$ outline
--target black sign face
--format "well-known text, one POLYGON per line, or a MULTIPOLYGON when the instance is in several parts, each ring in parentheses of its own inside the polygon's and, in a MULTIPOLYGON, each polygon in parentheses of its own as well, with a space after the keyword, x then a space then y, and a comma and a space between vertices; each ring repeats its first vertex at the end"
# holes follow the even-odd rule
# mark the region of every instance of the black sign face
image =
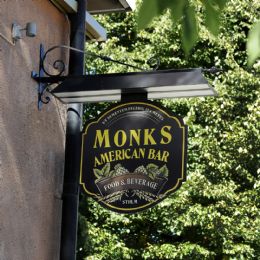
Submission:
POLYGON ((87 123, 82 138, 81 165, 81 176, 80 181, 86 193, 93 197, 103 206, 113 211, 121 213, 134 213, 151 207, 157 204, 169 194, 173 192, 179 188, 186 177, 187 128, 184 124, 182 119, 172 114, 154 103, 148 102, 129 102, 127 103, 121 103, 108 109, 98 118, 87 123))

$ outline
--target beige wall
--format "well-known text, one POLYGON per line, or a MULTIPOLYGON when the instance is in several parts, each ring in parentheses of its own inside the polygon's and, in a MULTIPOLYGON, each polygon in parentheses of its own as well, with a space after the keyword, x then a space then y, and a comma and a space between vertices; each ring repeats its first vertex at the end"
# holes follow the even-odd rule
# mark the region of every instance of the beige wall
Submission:
MULTIPOLYGON (((0 33, 11 39, 11 26, 14 21, 23 25, 30 21, 36 22, 38 31, 35 38, 24 37, 13 46, 0 37, 0 260, 57 260, 59 255, 59 246, 61 211, 61 202, 60 198, 62 189, 64 152, 64 121, 65 107, 54 99, 39 112, 37 108, 37 84, 30 77, 31 70, 38 70, 39 58, 39 46, 42 42, 46 49, 54 45, 63 44, 68 44, 69 31, 68 23, 64 15, 57 10, 48 0, 0 0, 0 33)), ((56 58, 60 58, 58 52, 56 58)))

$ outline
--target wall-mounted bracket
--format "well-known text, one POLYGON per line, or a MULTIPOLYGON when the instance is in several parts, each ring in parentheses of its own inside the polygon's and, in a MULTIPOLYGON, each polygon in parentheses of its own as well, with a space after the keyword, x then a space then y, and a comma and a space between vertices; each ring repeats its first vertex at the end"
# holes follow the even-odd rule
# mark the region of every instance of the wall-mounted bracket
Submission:
POLYGON ((41 78, 44 77, 44 70, 42 66, 42 61, 45 53, 44 52, 44 48, 42 44, 40 46, 40 52, 39 59, 40 57, 39 69, 38 73, 34 71, 31 72, 31 77, 37 81, 38 83, 38 103, 37 101, 38 110, 41 110, 43 105, 43 104, 47 104, 50 102, 50 98, 48 95, 49 90, 48 88, 50 84, 50 83, 41 81, 41 78))
POLYGON ((115 60, 107 56, 98 55, 90 52, 86 52, 69 46, 62 45, 54 46, 45 52, 41 44, 40 51, 39 73, 32 72, 32 78, 38 82, 38 109, 41 110, 42 106, 50 101, 48 94, 52 94, 57 98, 64 103, 108 102, 113 101, 128 100, 129 96, 140 99, 184 98, 203 96, 213 96, 217 95, 216 91, 210 86, 202 73, 218 73, 222 71, 214 67, 207 69, 198 68, 192 69, 165 70, 157 71, 160 64, 160 60, 156 58, 149 59, 145 64, 153 69, 145 70, 140 67, 115 60), (83 53, 89 56, 101 59, 107 62, 112 62, 138 70, 138 72, 85 75, 62 75, 66 70, 66 65, 64 61, 60 59, 54 61, 52 67, 48 66, 48 71, 44 66, 47 55, 55 49, 66 49, 70 51, 83 53))
MULTIPOLYGON (((95 54, 91 52, 86 52, 69 46, 61 45, 54 46, 49 49, 45 52, 42 43, 40 46, 40 56, 39 69, 38 73, 34 71, 31 73, 31 77, 38 82, 38 109, 41 110, 43 104, 48 104, 51 98, 45 94, 51 93, 50 86, 64 81, 65 80, 73 78, 78 78, 78 76, 73 76, 68 75, 66 76, 62 76, 66 69, 66 65, 63 60, 59 59, 54 61, 51 68, 55 70, 56 74, 47 71, 44 64, 46 58, 49 53, 56 49, 68 49, 66 50, 82 53, 92 57, 102 59, 103 61, 116 63, 125 66, 141 71, 146 71, 144 68, 117 60, 115 60, 107 56, 99 55, 95 54)), ((157 70, 160 64, 160 60, 156 57, 152 57, 145 63, 153 70, 157 70)), ((78 75, 83 76, 85 75, 78 75)))

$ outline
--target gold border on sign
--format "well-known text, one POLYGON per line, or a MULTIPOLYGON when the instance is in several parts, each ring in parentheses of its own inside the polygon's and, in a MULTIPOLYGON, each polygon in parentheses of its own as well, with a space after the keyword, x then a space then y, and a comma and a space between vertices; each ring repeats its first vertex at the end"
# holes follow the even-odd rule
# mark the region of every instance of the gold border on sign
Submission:
MULTIPOLYGON (((177 181, 176 185, 172 188, 166 191, 163 195, 167 195, 169 193, 173 191, 178 187, 180 182, 184 179, 184 170, 185 152, 184 154, 185 149, 185 145, 186 135, 185 130, 186 130, 185 126, 186 125, 182 126, 179 120, 174 116, 169 115, 168 113, 160 108, 153 104, 142 102, 128 102, 130 103, 126 103, 118 105, 107 111, 95 121, 93 121, 87 125, 85 129, 84 134, 82 134, 81 156, 80 171, 80 183, 83 187, 86 193, 93 196, 97 198, 96 194, 89 191, 86 187, 84 182, 82 182, 82 173, 83 159, 84 141, 84 137, 87 133, 88 128, 92 125, 95 124, 99 123, 101 119, 103 119, 106 115, 112 111, 124 106, 133 105, 143 105, 150 106, 160 111, 165 114, 168 118, 172 118, 176 121, 183 132, 182 153, 182 173, 181 178, 178 178, 177 181)), ((112 208, 117 209, 121 211, 133 211, 144 208, 149 207, 149 205, 154 204, 159 200, 162 200, 159 198, 151 202, 146 204, 142 206, 133 208, 124 208, 116 207, 110 204, 103 202, 102 203, 106 205, 108 208, 112 208)))

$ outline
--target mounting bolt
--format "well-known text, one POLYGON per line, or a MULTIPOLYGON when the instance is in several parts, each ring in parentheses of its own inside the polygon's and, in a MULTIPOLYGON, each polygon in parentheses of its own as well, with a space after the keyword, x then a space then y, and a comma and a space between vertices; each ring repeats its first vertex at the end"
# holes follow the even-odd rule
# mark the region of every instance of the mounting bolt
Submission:
POLYGON ((31 71, 31 78, 33 78, 33 79, 39 76, 37 72, 35 71, 31 71))

